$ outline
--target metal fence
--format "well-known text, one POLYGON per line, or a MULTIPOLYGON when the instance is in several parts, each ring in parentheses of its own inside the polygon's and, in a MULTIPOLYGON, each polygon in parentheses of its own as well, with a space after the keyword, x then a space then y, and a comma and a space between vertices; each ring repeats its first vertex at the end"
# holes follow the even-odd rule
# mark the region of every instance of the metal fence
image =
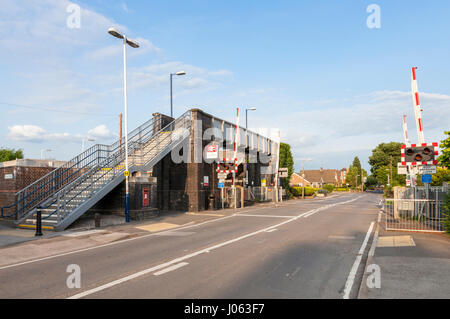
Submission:
POLYGON ((406 231, 429 232, 444 232, 443 219, 444 219, 443 202, 437 199, 401 199, 385 199, 382 208, 384 213, 385 229, 388 230, 406 231))

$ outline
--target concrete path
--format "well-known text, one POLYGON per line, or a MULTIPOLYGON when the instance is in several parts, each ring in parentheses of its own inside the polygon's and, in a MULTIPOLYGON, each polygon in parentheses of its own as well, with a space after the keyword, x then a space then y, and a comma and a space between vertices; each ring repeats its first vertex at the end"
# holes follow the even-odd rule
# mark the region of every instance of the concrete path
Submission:
POLYGON ((450 299, 450 236, 440 233, 399 232, 387 231, 383 229, 383 218, 378 229, 378 239, 372 243, 374 255, 368 258, 365 275, 362 281, 359 298, 367 299, 450 299), (380 277, 379 287, 374 287, 374 264, 379 270, 380 277))

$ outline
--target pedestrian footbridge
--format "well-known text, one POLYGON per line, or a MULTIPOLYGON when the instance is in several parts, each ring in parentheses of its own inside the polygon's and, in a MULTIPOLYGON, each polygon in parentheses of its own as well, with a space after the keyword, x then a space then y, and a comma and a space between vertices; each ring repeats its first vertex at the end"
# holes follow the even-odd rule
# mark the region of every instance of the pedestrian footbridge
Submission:
MULTIPOLYGON (((123 138, 110 145, 95 145, 80 154, 63 165, 44 176, 17 193, 17 201, 13 204, 2 208, 2 217, 14 217, 18 226, 24 228, 35 228, 37 208, 41 208, 42 218, 42 228, 57 231, 63 230, 80 217, 125 179, 125 139, 123 138)), ((147 171, 189 137, 191 122, 191 112, 189 111, 178 118, 167 123, 167 119, 157 116, 146 122, 128 134, 128 154, 129 172, 147 171)))

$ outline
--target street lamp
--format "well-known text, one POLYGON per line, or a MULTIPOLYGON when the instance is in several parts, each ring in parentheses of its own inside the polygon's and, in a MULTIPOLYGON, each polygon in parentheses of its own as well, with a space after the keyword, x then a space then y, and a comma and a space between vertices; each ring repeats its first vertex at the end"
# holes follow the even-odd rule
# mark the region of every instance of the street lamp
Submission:
POLYGON ((173 102, 172 85, 172 79, 174 75, 181 76, 186 74, 185 71, 181 71, 174 73, 170 73, 170 98, 171 114, 170 112, 172 119, 173 117, 173 102))
POLYGON ((126 222, 130 222, 129 209, 129 184, 128 180, 129 175, 128 158, 128 154, 127 121, 127 84, 126 61, 126 44, 127 44, 134 48, 139 48, 139 44, 135 41, 127 38, 114 28, 109 28, 108 33, 115 37, 123 40, 123 65, 124 69, 123 73, 124 77, 124 111, 125 133, 125 171, 124 173, 126 182, 125 203, 125 216, 126 222))
POLYGON ((85 141, 94 142, 95 140, 96 139, 88 138, 82 138, 82 152, 86 151, 85 150, 85 141))
POLYGON ((43 153, 44 151, 49 152, 53 150, 51 149, 41 149, 41 161, 43 158, 43 153))
MULTIPOLYGON (((252 107, 250 108, 246 108, 246 129, 247 145, 249 145, 248 134, 248 122, 247 117, 248 111, 255 111, 256 109, 256 107, 252 107)), ((247 153, 245 166, 246 178, 246 182, 248 186, 248 163, 249 157, 247 153)))

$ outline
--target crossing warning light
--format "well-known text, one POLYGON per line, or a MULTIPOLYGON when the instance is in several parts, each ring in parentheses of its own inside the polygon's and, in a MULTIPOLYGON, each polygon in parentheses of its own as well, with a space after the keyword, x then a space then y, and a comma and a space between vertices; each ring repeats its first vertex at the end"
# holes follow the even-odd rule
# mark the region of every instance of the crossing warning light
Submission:
POLYGON ((410 164, 413 165, 436 165, 437 163, 436 156, 437 158, 438 153, 437 149, 438 145, 437 143, 424 143, 417 145, 418 144, 401 145, 401 161, 402 165, 410 164))
POLYGON ((237 162, 237 158, 224 158, 221 160, 222 161, 217 163, 217 167, 216 171, 219 173, 226 173, 237 172, 237 166, 238 166, 237 162))

